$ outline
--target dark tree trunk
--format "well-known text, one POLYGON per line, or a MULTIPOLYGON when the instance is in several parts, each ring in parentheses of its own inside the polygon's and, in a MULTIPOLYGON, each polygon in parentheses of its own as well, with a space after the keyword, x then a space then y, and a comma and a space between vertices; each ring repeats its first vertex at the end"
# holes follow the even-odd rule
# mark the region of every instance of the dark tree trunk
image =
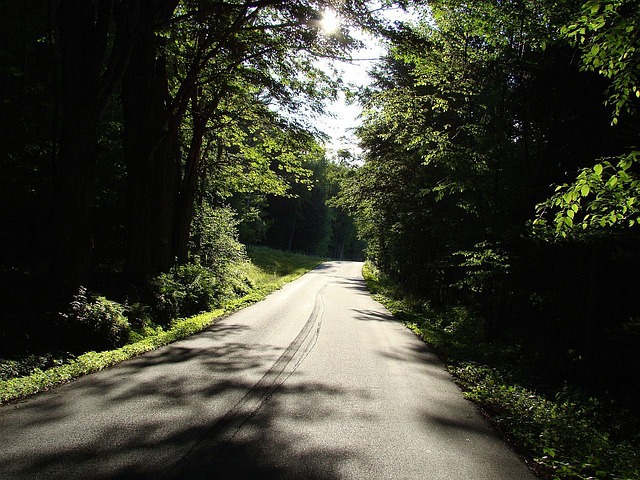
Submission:
POLYGON ((287 249, 290 253, 292 250, 292 248, 295 230, 295 226, 296 222, 294 217, 293 222, 293 224, 292 224, 290 233, 288 241, 288 247, 287 249))
POLYGON ((160 17, 171 15, 177 0, 162 2, 152 5, 149 0, 114 1, 58 0, 57 17, 59 31, 62 117, 60 127, 59 151, 53 166, 54 196, 57 200, 53 240, 55 249, 54 276, 62 293, 68 293, 86 281, 92 250, 91 214, 92 188, 97 160, 98 128, 99 119, 127 67, 133 47, 141 35, 152 30, 160 17), (117 25, 116 30, 110 30, 114 19, 117 25), (143 11, 142 4, 149 10, 143 11))
POLYGON ((62 0, 58 9, 58 25, 60 34, 61 84, 61 99, 63 114, 61 125, 59 153, 53 169, 54 198, 58 201, 55 207, 54 256, 54 276, 61 294, 68 294, 85 282, 90 262, 92 247, 91 216, 91 190, 97 158, 97 126, 100 113, 98 94, 100 66, 103 59, 107 33, 104 23, 104 5, 100 3, 99 12, 95 10, 93 2, 78 0, 62 0))
POLYGON ((174 255, 180 263, 186 263, 188 259, 188 248, 191 225, 194 213, 194 203, 197 190, 198 180, 201 171, 203 139, 205 134, 208 117, 202 112, 197 100, 197 96, 194 96, 192 105, 193 115, 193 132, 190 146, 186 161, 184 175, 176 204, 174 220, 174 255))
POLYGON ((168 120, 167 107, 169 103, 166 66, 164 57, 159 54, 157 39, 153 33, 148 33, 137 43, 123 79, 122 95, 124 118, 124 151, 128 174, 129 216, 128 231, 127 271, 134 282, 143 282, 153 275, 168 269, 173 264, 172 235, 173 213, 180 170, 178 160, 178 133, 179 119, 168 120))

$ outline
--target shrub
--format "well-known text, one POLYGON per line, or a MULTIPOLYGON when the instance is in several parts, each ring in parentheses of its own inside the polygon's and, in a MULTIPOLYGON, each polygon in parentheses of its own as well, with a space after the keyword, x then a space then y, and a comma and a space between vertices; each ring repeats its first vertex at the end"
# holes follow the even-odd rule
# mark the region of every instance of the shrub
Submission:
POLYGON ((238 241, 238 222, 235 211, 228 207, 214 208, 204 203, 199 210, 194 221, 191 240, 192 251, 198 258, 200 263, 212 271, 220 279, 228 276, 231 266, 235 263, 247 260, 245 246, 238 241))
POLYGON ((73 347, 85 349, 105 350, 119 347, 127 343, 130 332, 130 326, 124 315, 124 307, 116 302, 109 300, 104 297, 95 295, 89 292, 84 287, 80 287, 79 292, 73 298, 67 312, 61 314, 63 325, 69 330, 70 340, 73 347))
POLYGON ((49 353, 42 355, 37 355, 31 354, 12 359, 0 359, 0 381, 5 381, 12 378, 27 376, 37 370, 42 370, 61 365, 73 358, 73 354, 65 353, 56 354, 49 353))
POLYGON ((223 299, 229 296, 229 289, 224 280, 217 278, 212 271, 199 263, 195 262, 173 267, 170 272, 159 275, 152 280, 151 286, 154 298, 155 320, 166 325, 176 318, 183 317, 210 310, 220 305, 223 299))
POLYGON ((152 299, 154 306, 154 320, 166 326, 174 319, 191 315, 219 307, 223 301, 235 295, 245 295, 251 291, 251 283, 238 267, 247 260, 245 247, 238 240, 238 221, 235 217, 235 213, 230 207, 216 208, 204 203, 200 208, 194 220, 190 244, 192 255, 191 262, 173 267, 170 271, 154 278, 151 283, 152 299))
POLYGON ((147 325, 151 322, 151 308, 143 302, 136 301, 129 304, 128 301, 125 305, 125 315, 132 329, 139 329, 147 325))

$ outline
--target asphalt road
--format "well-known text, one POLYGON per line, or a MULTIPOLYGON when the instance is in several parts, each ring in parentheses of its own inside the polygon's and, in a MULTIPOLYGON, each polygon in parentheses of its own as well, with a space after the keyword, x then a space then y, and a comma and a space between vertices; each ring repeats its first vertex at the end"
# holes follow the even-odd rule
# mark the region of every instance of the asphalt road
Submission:
POLYGON ((361 262, 328 262, 260 302, 220 321, 205 332, 24 401, 0 408, 0 478, 5 479, 468 479, 534 479, 525 465, 488 427, 472 405, 466 401, 441 364, 429 349, 367 294, 361 274, 361 262))

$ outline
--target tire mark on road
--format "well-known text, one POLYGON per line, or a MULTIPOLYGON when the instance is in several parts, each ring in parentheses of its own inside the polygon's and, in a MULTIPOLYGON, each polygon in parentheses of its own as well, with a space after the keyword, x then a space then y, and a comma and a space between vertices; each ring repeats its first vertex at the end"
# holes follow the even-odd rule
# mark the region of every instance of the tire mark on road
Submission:
POLYGON ((220 420, 219 420, 168 470, 166 479, 176 477, 187 463, 189 458, 202 448, 210 448, 221 445, 223 452, 225 443, 230 442, 240 431, 245 423, 251 419, 268 401, 279 387, 291 376, 307 357, 315 345, 320 332, 325 305, 323 297, 327 288, 339 274, 341 268, 332 277, 316 294, 313 310, 295 339, 289 345, 269 369, 220 420))

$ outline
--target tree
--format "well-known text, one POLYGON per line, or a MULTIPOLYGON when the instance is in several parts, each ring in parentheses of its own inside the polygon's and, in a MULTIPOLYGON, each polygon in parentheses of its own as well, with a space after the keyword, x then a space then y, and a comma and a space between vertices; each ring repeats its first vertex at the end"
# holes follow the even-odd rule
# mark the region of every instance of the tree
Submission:
MULTIPOLYGON (((312 66, 313 57, 343 54, 353 42, 347 35, 326 36, 319 33, 317 21, 319 3, 257 1, 238 4, 222 2, 183 2, 164 35, 157 31, 148 41, 150 46, 140 42, 136 48, 144 58, 131 63, 124 90, 125 134, 131 147, 126 149, 129 168, 131 205, 128 271, 138 281, 169 266, 175 257, 184 258, 188 228, 192 217, 197 174, 201 163, 203 139, 208 129, 215 128, 225 112, 218 107, 244 82, 260 87, 258 101, 274 104, 285 110, 295 110, 303 97, 319 105, 318 100, 332 93, 333 87, 326 76, 312 66), (179 147, 180 128, 189 109, 191 113, 190 145, 183 164, 179 147), (170 51, 172 62, 169 66, 165 59, 170 51), (140 91, 154 84, 155 91, 140 91), (160 50, 160 39, 169 39, 160 50)), ((364 2, 359 2, 347 10, 354 19, 357 6, 361 13, 364 2)))
POLYGON ((615 140, 598 98, 601 86, 572 65, 572 52, 560 37, 560 27, 572 13, 573 3, 567 2, 561 10, 546 2, 518 2, 497 6, 492 2, 431 1, 431 22, 402 28, 392 33, 392 49, 384 64, 375 72, 376 87, 364 97, 369 110, 359 134, 365 151, 365 164, 358 172, 355 185, 347 190, 346 203, 357 218, 361 234, 368 240, 368 253, 382 269, 411 287, 441 301, 456 298, 496 310, 506 287, 507 275, 526 248, 526 222, 536 201, 563 171, 584 164, 588 155, 596 155, 615 140))
POLYGON ((369 242, 370 248, 379 244, 382 266, 393 267, 394 273, 417 285, 425 269, 437 277, 443 263, 451 265, 451 275, 461 275, 456 251, 467 251, 489 239, 489 245, 514 241, 522 232, 536 190, 547 184, 549 166, 555 162, 548 152, 558 126, 566 117, 558 107, 549 110, 549 105, 566 103, 556 85, 548 86, 544 74, 570 60, 562 50, 544 47, 554 39, 546 26, 551 13, 544 4, 525 2, 497 7, 490 2, 443 2, 430 3, 433 22, 400 29, 392 35, 394 47, 385 65, 376 72, 377 88, 366 97, 370 111, 360 132, 366 152, 365 161, 376 166, 362 175, 363 187, 355 191, 357 200, 351 202, 357 210, 382 208, 381 220, 360 222, 372 229, 371 223, 385 223, 369 242), (407 246, 406 235, 417 241, 415 253, 407 246), (549 111, 559 114, 550 121, 549 111), (417 248, 420 243, 429 247, 417 248))
POLYGON ((121 94, 124 128, 124 151, 129 202, 127 269, 132 280, 139 282, 172 264, 176 256, 184 260, 198 176, 202 170, 204 138, 224 118, 221 102, 242 84, 257 85, 253 100, 290 114, 305 103, 311 111, 320 109, 322 98, 333 94, 336 82, 313 67, 314 58, 346 56, 354 42, 345 26, 336 36, 320 33, 320 11, 331 5, 351 24, 375 30, 380 25, 364 0, 344 4, 324 1, 293 2, 264 0, 240 2, 174 0, 167 2, 154 0, 81 2, 64 0, 54 5, 58 35, 51 35, 51 45, 58 47, 60 62, 60 97, 62 110, 59 143, 54 162, 55 214, 55 270, 63 290, 70 291, 86 280, 93 247, 92 209, 101 118, 116 92, 121 94))
MULTIPOLYGON (((368 241, 368 255, 388 274, 410 289, 443 304, 464 303, 484 318, 487 337, 520 342, 546 366, 563 365, 570 371, 593 369, 592 386, 608 389, 611 384, 602 365, 617 365, 623 372, 636 361, 628 326, 639 306, 629 281, 640 262, 637 247, 637 188, 634 116, 624 102, 617 125, 612 127, 611 112, 602 102, 603 93, 613 85, 628 85, 624 72, 636 69, 635 44, 635 28, 625 19, 634 16, 627 2, 590 2, 582 8, 581 2, 499 2, 442 0, 430 2, 430 22, 401 27, 390 33, 390 54, 375 72, 376 84, 364 97, 368 111, 359 132, 365 159, 342 201, 355 216, 360 233, 368 241), (550 237, 566 235, 567 241, 552 243, 533 238, 528 223, 536 204, 549 195, 549 184, 563 184, 553 198, 537 207, 544 220, 556 213, 550 237), (568 35, 572 32, 585 39, 578 47, 589 53, 589 67, 581 69, 568 35), (604 227, 600 235, 587 238, 574 234, 585 222, 604 227), (621 75, 619 83, 596 73, 600 66, 615 74, 618 61, 621 75), (610 227, 630 222, 634 226, 613 236, 610 227), (611 43, 601 52, 589 38, 611 43), (581 172, 573 184, 567 182, 567 172, 581 172), (569 351, 578 353, 580 362, 566 358, 569 351), (588 23, 592 22, 599 33, 592 37, 588 23)), ((630 94, 609 101, 609 109, 621 98, 634 99, 630 94)))
POLYGON ((331 214, 327 205, 326 174, 328 163, 321 148, 316 144, 315 148, 309 148, 301 164, 310 171, 310 175, 306 182, 293 183, 289 195, 277 197, 272 195, 268 199, 267 215, 270 220, 270 226, 266 233, 265 243, 276 248, 322 256, 326 255, 331 235, 331 214))
POLYGON ((130 2, 112 1, 87 2, 72 0, 61 0, 57 10, 59 38, 62 116, 58 154, 54 165, 53 182, 57 201, 55 246, 56 258, 54 270, 64 293, 68 293, 86 278, 92 246, 91 210, 92 196, 91 188, 94 178, 97 153, 98 122, 109 100, 129 63, 130 58, 138 42, 138 36, 150 36, 157 23, 169 17, 178 2, 156 2, 142 0, 130 2), (118 27, 112 31, 113 18, 118 27))
MULTIPOLYGON (((638 174, 640 153, 637 144, 628 142, 624 153, 609 152, 607 157, 579 171, 574 181, 557 186, 554 195, 536 206, 537 217, 533 223, 536 233, 547 238, 578 238, 591 235, 609 235, 613 232, 636 226, 640 218, 640 178, 638 174), (548 218, 552 213, 554 218, 550 223, 548 218)), ((638 133, 637 123, 639 90, 637 84, 640 77, 640 37, 637 26, 640 16, 640 11, 635 3, 621 0, 590 0, 584 4, 580 13, 573 21, 563 27, 564 35, 576 42, 582 54, 582 68, 586 71, 596 72, 610 81, 607 91, 606 105, 612 108, 612 124, 617 125, 620 120, 625 129, 624 136, 633 142, 638 133)))

